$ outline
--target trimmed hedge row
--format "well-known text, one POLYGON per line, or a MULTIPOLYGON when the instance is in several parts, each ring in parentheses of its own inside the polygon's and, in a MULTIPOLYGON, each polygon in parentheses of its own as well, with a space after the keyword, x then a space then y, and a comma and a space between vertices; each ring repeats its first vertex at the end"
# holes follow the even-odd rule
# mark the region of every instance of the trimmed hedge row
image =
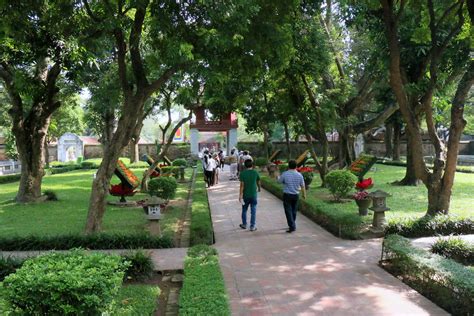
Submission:
POLYGON ((67 250, 75 248, 98 249, 148 249, 173 248, 173 241, 168 237, 161 237, 151 236, 147 234, 135 234, 131 235, 119 234, 94 234, 92 235, 69 235, 47 236, 36 236, 34 235, 22 237, 4 237, 0 238, 0 248, 4 251, 21 251, 44 250, 67 250))
POLYGON ((451 215, 438 215, 433 217, 426 216, 419 218, 414 218, 410 217, 402 219, 390 220, 385 231, 386 234, 396 234, 411 238, 420 237, 424 237, 440 235, 448 235, 453 234, 457 235, 470 234, 474 234, 474 221, 468 218, 461 218, 451 215))
POLYGON ((431 250, 432 252, 443 256, 444 257, 451 259, 464 265, 474 266, 474 244, 471 244, 460 238, 452 238, 444 239, 440 238, 432 245, 431 250))
MULTIPOLYGON (((140 250, 129 253, 120 255, 123 261, 128 263, 125 273, 124 280, 136 280, 140 281, 145 280, 151 277, 153 273, 154 269, 153 260, 152 262, 151 256, 140 250)), ((10 257, 0 257, 0 283, 5 279, 5 277, 13 273, 22 266, 27 259, 14 258, 10 257)))
MULTIPOLYGON (((392 166, 396 166, 405 167, 408 165, 404 162, 400 161, 389 161, 382 159, 378 159, 377 162, 379 164, 387 165, 392 166)), ((456 168, 456 172, 465 173, 474 173, 474 167, 462 166, 457 166, 456 168)), ((431 168, 433 167, 428 167, 431 168)))
POLYGON ((403 280, 403 281, 438 305, 454 315, 469 315, 474 309, 474 271, 454 261, 418 248, 412 246, 409 240, 403 237, 396 235, 391 235, 386 237, 383 243, 384 268, 403 280))
MULTIPOLYGON (((214 243, 214 238, 212 222, 209 206, 206 186, 204 181, 200 181, 203 175, 203 171, 199 171, 195 178, 193 186, 191 212, 190 237, 190 245, 205 244, 210 245, 214 243)), ((200 166, 196 167, 200 169, 200 166)))
POLYGON ((12 183, 15 182, 20 181, 21 177, 21 174, 13 174, 11 175, 4 175, 0 176, 0 184, 12 183))
MULTIPOLYGON (((338 210, 332 205, 308 195, 306 200, 300 198, 299 207, 300 212, 336 236, 347 239, 361 239, 360 233, 361 227, 364 223, 363 218, 356 213, 351 211, 345 212, 338 210)), ((261 176, 261 184, 265 189, 281 199, 283 198, 282 186, 277 181, 266 176, 261 176)))
POLYGON ((179 308, 179 315, 229 315, 231 314, 223 276, 219 266, 219 262, 216 250, 206 245, 197 245, 189 249, 185 260, 184 275, 184 282, 180 293, 179 308))

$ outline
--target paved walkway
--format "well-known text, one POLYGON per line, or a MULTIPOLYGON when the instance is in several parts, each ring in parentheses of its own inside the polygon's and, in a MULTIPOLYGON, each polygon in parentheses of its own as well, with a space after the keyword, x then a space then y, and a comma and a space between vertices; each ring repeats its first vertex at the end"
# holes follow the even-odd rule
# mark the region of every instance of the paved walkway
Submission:
POLYGON ((444 311, 422 296, 386 272, 377 265, 381 251, 381 240, 355 241, 345 241, 335 237, 300 214, 297 220, 297 232, 290 235, 285 233, 286 223, 280 200, 265 191, 260 194, 257 215, 258 232, 242 231, 238 226, 240 222, 240 205, 238 201, 238 182, 228 182, 228 175, 224 172, 219 185, 209 189, 209 198, 218 250, 222 269, 230 298, 233 315, 440 315, 446 315, 444 311))

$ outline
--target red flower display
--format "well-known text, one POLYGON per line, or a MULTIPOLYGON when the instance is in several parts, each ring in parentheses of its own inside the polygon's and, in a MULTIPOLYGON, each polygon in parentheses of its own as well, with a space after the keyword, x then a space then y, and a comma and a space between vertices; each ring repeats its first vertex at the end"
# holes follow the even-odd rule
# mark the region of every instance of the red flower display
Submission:
POLYGON ((121 184, 116 184, 118 185, 111 185, 111 188, 109 189, 109 193, 114 196, 132 196, 137 192, 135 190, 127 186, 125 186, 121 184))
POLYGON ((370 189, 373 185, 374 184, 372 178, 369 178, 365 179, 356 183, 356 188, 362 191, 365 190, 370 189))
POLYGON ((160 176, 160 173, 156 171, 153 171, 150 176, 150 178, 155 178, 160 176))
POLYGON ((274 163, 272 164, 279 165, 280 165, 284 163, 280 160, 276 160, 272 162, 274 163))
POLYGON ((301 173, 312 172, 314 171, 313 168, 309 167, 300 167, 295 170, 301 173))

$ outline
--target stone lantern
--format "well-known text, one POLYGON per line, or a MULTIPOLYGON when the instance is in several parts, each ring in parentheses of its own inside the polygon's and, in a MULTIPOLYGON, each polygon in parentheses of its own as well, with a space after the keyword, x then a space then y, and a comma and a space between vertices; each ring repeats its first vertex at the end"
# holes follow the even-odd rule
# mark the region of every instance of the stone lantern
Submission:
POLYGON ((149 221, 150 221, 149 226, 150 233, 157 236, 161 236, 161 231, 159 222, 161 218, 161 210, 165 205, 166 201, 160 198, 154 196, 149 199, 144 207, 145 212, 149 221))
POLYGON ((381 190, 377 190, 369 194, 369 197, 371 197, 373 202, 371 209, 374 213, 372 228, 373 231, 379 232, 383 231, 384 227, 386 223, 385 218, 385 211, 391 210, 386 205, 386 198, 392 195, 381 190))

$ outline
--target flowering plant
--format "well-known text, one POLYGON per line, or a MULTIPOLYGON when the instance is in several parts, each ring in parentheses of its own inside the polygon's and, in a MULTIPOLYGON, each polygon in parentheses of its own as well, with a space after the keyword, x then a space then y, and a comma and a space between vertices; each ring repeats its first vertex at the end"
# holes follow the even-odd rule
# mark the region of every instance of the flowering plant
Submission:
POLYGON ((150 178, 155 178, 160 176, 160 173, 157 171, 155 170, 151 173, 150 178))
POLYGON ((364 179, 356 183, 356 187, 359 191, 363 191, 372 188, 374 183, 373 182, 372 178, 366 178, 368 179, 364 179))
POLYGON ((354 199, 357 200, 363 200, 368 199, 368 194, 370 194, 366 191, 360 191, 356 193, 353 196, 354 199))
POLYGON ((280 165, 284 163, 280 160, 276 160, 272 162, 272 163, 276 165, 280 165))
POLYGON ((297 171, 302 174, 303 177, 305 182, 311 181, 312 180, 314 175, 313 172, 314 171, 313 168, 309 167, 298 167, 300 168, 296 168, 296 172, 297 171))
POLYGON ((116 168, 116 172, 118 172, 121 176, 120 180, 124 181, 124 179, 134 188, 138 187, 139 183, 140 185, 140 181, 138 178, 131 170, 126 167, 124 163, 120 160, 118 160, 117 163, 116 168))
POLYGON ((114 185, 111 185, 111 188, 109 189, 109 193, 114 196, 132 196, 137 192, 133 190, 135 189, 129 187, 122 184, 118 184, 114 185))

